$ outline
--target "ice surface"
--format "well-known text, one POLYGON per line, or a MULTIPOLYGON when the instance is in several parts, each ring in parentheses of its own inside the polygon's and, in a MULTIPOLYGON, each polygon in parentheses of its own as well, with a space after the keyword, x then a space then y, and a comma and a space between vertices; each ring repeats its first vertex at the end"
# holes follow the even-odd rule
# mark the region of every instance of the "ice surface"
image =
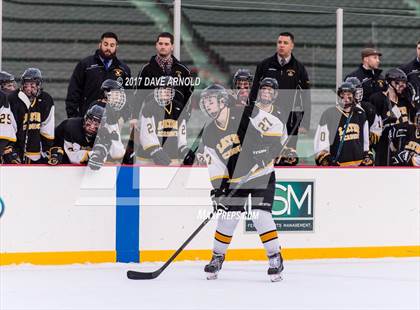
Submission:
POLYGON ((141 281, 128 280, 125 275, 127 269, 156 270, 162 263, 134 264, 106 264, 59 266, 35 266, 31 265, 5 266, 0 268, 0 309, 149 309, 317 309, 393 309, 420 309, 420 258, 365 259, 286 261, 283 282, 271 283, 266 273, 267 262, 225 262, 218 280, 212 281, 205 280, 203 269, 205 262, 181 262, 172 264, 157 279, 141 281))

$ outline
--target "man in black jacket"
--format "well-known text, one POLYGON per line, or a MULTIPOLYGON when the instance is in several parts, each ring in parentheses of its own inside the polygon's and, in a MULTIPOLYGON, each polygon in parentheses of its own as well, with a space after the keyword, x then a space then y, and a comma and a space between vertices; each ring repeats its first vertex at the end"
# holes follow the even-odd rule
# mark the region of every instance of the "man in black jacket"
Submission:
POLYGON ((118 80, 122 85, 131 75, 129 67, 116 57, 118 46, 118 38, 116 34, 111 32, 107 32, 101 35, 101 40, 99 44, 99 48, 94 55, 89 56, 79 62, 75 68, 70 80, 66 101, 66 111, 68 117, 83 117, 89 107, 90 103, 99 98, 102 94, 101 85, 107 79, 118 80))
POLYGON ((380 58, 382 55, 379 51, 373 48, 364 48, 361 53, 362 62, 357 69, 352 72, 346 76, 345 80, 350 77, 356 77, 361 81, 363 89, 363 95, 362 102, 368 102, 371 95, 375 93, 383 91, 386 88, 385 85, 384 79, 382 75, 382 71, 379 67, 380 63, 380 58))
POLYGON ((194 89, 190 82, 192 82, 190 70, 172 55, 174 48, 174 38, 172 34, 167 32, 163 32, 158 35, 155 46, 156 48, 156 55, 152 56, 148 63, 143 66, 138 75, 138 88, 140 91, 137 103, 133 108, 133 118, 136 119, 138 118, 141 106, 144 100, 150 92, 150 91, 157 87, 157 79, 166 76, 170 76, 178 78, 174 83, 175 89, 182 94, 184 107, 186 105, 194 89))
MULTIPOLYGON (((173 84, 175 91, 181 95, 180 101, 182 108, 186 107, 194 88, 192 84, 194 82, 189 69, 172 55, 174 48, 174 38, 172 34, 167 32, 163 32, 158 35, 155 43, 156 51, 156 55, 152 56, 149 62, 143 66, 138 75, 137 82, 137 88, 138 92, 136 96, 136 103, 132 108, 132 114, 130 126, 135 129, 131 133, 130 140, 127 146, 127 153, 124 161, 128 163, 127 157, 132 157, 135 150, 134 141, 138 141, 134 134, 135 130, 139 133, 138 122, 141 108, 146 98, 164 81, 164 77, 169 76, 174 77, 173 84)), ((182 112, 190 114, 190 110, 185 110, 182 112)), ((190 109, 191 105, 187 107, 190 109)))
POLYGON ((418 96, 420 92, 420 40, 419 40, 416 47, 417 55, 412 61, 400 67, 407 75, 408 81, 410 83, 414 86, 417 92, 418 96))
POLYGON ((288 135, 292 136, 288 144, 289 147, 296 148, 298 132, 305 133, 309 130, 310 122, 310 104, 309 81, 308 75, 304 65, 295 58, 292 53, 294 46, 294 35, 288 32, 284 32, 279 34, 277 41, 277 52, 272 56, 263 60, 257 67, 250 95, 250 100, 251 104, 255 104, 258 94, 260 83, 266 76, 277 80, 279 85, 279 96, 278 98, 279 108, 284 115, 288 115, 287 127, 288 135))

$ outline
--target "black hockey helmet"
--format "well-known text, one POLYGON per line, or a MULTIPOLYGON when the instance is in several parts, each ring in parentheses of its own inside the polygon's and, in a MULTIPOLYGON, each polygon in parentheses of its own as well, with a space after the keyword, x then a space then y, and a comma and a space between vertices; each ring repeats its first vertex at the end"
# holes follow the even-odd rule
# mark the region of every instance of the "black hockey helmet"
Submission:
POLYGON ((400 81, 407 82, 407 77, 406 73, 402 70, 398 68, 393 68, 386 72, 385 78, 386 82, 390 84, 392 80, 393 81, 400 81))
POLYGON ((126 102, 126 96, 125 91, 121 83, 115 80, 111 79, 107 79, 102 83, 101 88, 103 92, 104 96, 104 97, 107 101, 107 102, 113 109, 117 111, 121 110, 124 106, 126 102))
POLYGON ((363 89, 361 81, 356 77, 348 77, 345 81, 345 82, 353 84, 354 88, 355 88, 355 92, 354 96, 357 103, 359 103, 362 101, 363 97, 363 89))
POLYGON ((84 118, 83 126, 86 137, 90 140, 97 136, 96 135, 101 122, 103 117, 105 113, 105 109, 99 105, 95 104, 88 109, 84 117, 84 118))
POLYGON ((212 118, 217 119, 220 113, 224 108, 228 106, 229 102, 229 95, 225 88, 221 85, 217 84, 212 84, 207 87, 201 92, 200 97, 200 106, 201 110, 212 118), (217 101, 217 110, 213 111, 208 111, 207 107, 210 99, 215 97, 217 101))
POLYGON ((401 95, 405 90, 407 86, 407 76, 404 71, 398 68, 394 68, 392 69, 391 69, 386 73, 385 78, 387 85, 393 89, 398 95, 401 95))
POLYGON ((24 83, 26 81, 34 81, 38 83, 40 85, 42 82, 42 74, 40 69, 36 68, 27 68, 22 75, 21 78, 22 83, 24 83))
POLYGON ((241 81, 248 81, 252 85, 253 77, 249 69, 239 68, 235 73, 233 77, 233 88, 238 89, 238 82, 241 81))
POLYGON ((160 80, 159 81, 158 85, 154 90, 154 98, 155 100, 158 104, 159 105, 163 107, 171 103, 175 95, 175 89, 173 83, 174 83, 173 78, 172 76, 163 76, 158 79, 160 80))
POLYGON ((338 88, 337 90, 338 104, 341 108, 348 108, 354 106, 355 102, 355 97, 356 89, 352 83, 348 82, 343 82, 338 88), (343 101, 343 96, 342 98, 343 93, 347 93, 345 92, 349 92, 352 94, 352 98, 351 102, 347 102, 343 101))
POLYGON ((277 91, 279 87, 278 81, 276 79, 268 77, 264 77, 261 81, 259 85, 259 90, 257 102, 262 104, 265 105, 269 105, 273 103, 277 97, 278 96, 278 92, 277 91), (270 88, 272 90, 271 91, 268 98, 265 93, 263 96, 263 92, 262 87, 266 88, 270 88))
POLYGON ((11 74, 5 71, 0 71, 0 88, 2 91, 9 92, 13 91, 17 88, 16 87, 15 77, 11 74))
POLYGON ((41 70, 37 68, 27 68, 24 72, 21 77, 21 90, 29 97, 36 97, 41 93, 42 83, 43 80, 41 70), (25 87, 25 84, 29 82, 33 82, 37 83, 35 89, 30 89, 25 87))
POLYGON ((123 87, 121 83, 115 80, 111 79, 106 79, 101 85, 101 89, 104 91, 118 90, 123 89, 123 87))
POLYGON ((260 89, 265 86, 267 87, 271 87, 273 89, 278 89, 279 87, 279 85, 276 79, 268 77, 266 77, 260 82, 259 87, 260 89))

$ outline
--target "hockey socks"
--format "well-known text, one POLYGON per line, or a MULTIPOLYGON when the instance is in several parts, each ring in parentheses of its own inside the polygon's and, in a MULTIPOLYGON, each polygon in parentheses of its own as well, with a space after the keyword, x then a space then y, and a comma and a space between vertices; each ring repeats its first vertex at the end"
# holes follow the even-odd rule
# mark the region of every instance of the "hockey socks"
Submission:
POLYGON ((279 245, 278 236, 275 223, 270 212, 261 210, 252 210, 257 216, 253 219, 253 223, 259 235, 267 254, 267 256, 271 256, 279 252, 279 245))
POLYGON ((239 218, 227 218, 219 217, 217 226, 215 234, 214 245, 213 252, 219 254, 225 254, 230 243, 235 229, 239 221, 239 218))

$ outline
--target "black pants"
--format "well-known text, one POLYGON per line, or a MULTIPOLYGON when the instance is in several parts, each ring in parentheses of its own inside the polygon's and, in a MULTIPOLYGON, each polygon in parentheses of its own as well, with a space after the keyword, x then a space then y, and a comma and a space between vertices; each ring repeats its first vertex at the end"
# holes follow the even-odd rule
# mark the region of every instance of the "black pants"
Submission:
POLYGON ((258 209, 267 211, 271 212, 274 199, 275 188, 275 184, 276 180, 274 171, 271 174, 257 178, 246 183, 239 189, 235 191, 231 198, 231 203, 227 206, 230 211, 239 211, 244 212, 245 210, 249 210, 249 199, 251 202, 251 210, 258 209))

